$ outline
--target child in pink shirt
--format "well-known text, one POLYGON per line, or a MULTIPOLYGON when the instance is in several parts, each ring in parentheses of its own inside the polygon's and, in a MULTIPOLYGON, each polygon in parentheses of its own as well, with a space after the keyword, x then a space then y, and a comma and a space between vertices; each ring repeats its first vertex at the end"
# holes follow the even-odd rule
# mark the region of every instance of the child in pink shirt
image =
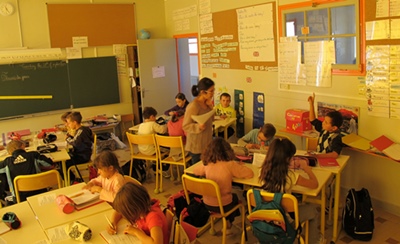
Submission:
MULTIPOLYGON (((208 179, 214 180, 219 186, 223 205, 225 211, 228 211, 238 204, 238 198, 236 194, 232 193, 232 181, 233 177, 240 178, 251 178, 255 175, 252 170, 244 165, 234 161, 235 157, 233 150, 228 142, 221 138, 217 137, 206 148, 201 157, 202 163, 197 164, 194 170, 194 174, 201 176, 204 176, 208 179)), ((203 196, 203 200, 206 206, 210 211, 219 212, 219 207, 217 197, 211 197, 203 196)), ((236 216, 240 216, 240 211, 238 210, 227 217, 227 233, 231 233, 232 222, 236 216)))
POLYGON ((120 167, 116 155, 112 152, 107 150, 100 153, 94 160, 94 164, 98 171, 98 177, 90 181, 83 189, 89 189, 92 193, 99 192, 100 194, 100 199, 104 200, 108 202, 113 202, 116 195, 119 190, 125 182, 125 180, 120 167))

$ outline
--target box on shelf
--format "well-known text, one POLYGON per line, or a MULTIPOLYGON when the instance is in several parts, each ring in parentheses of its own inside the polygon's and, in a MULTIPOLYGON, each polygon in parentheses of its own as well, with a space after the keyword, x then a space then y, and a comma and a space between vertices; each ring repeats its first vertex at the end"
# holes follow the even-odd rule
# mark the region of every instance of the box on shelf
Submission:
POLYGON ((309 112, 308 110, 298 109, 287 109, 286 112, 285 116, 286 120, 286 129, 291 131, 298 132, 302 132, 307 131, 312 129, 312 126, 309 120, 309 112))

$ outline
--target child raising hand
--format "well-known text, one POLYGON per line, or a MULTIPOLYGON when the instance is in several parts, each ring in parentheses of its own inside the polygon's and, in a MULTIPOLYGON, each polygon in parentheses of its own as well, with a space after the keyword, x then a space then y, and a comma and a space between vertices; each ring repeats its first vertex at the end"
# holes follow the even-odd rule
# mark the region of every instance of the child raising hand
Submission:
POLYGON ((100 199, 104 200, 108 202, 113 202, 114 198, 118 191, 122 186, 125 182, 123 174, 118 162, 118 160, 114 153, 108 150, 107 150, 100 153, 94 160, 94 164, 98 171, 98 177, 90 181, 83 189, 88 189, 93 193, 97 192, 100 193, 100 199))

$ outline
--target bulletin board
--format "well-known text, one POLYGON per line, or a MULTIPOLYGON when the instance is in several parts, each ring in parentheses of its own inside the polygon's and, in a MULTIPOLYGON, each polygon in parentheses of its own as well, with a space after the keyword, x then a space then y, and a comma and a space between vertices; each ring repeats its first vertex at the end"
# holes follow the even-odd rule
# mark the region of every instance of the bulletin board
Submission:
MULTIPOLYGON (((367 22, 372 21, 397 19, 398 21, 400 18, 400 16, 377 17, 376 16, 376 0, 365 0, 365 5, 369 7, 365 7, 365 21, 367 22)), ((370 40, 366 40, 366 45, 399 45, 399 39, 394 39, 386 38, 388 39, 370 40)))
POLYGON ((134 15, 134 4, 47 4, 47 9, 51 47, 58 48, 72 47, 72 37, 79 37, 83 36, 88 37, 88 46, 101 46, 117 44, 136 44, 135 16, 134 15))
MULTIPOLYGON (((241 69, 250 70, 268 70, 269 67, 277 67, 277 39, 276 16, 276 9, 275 2, 262 4, 272 8, 272 24, 273 46, 267 47, 274 52, 274 60, 268 61, 241 61, 240 47, 242 43, 239 42, 239 29, 237 9, 233 9, 214 13, 212 13, 212 25, 213 29, 212 33, 201 34, 201 39, 202 67, 205 68, 241 69)), ((252 51, 251 55, 255 56, 258 55, 265 55, 265 53, 259 53, 256 51, 252 51)), ((256 7, 261 5, 247 7, 247 8, 256 7)), ((270 20, 267 17, 265 21, 270 20)), ((254 45, 255 50, 258 48, 254 45)), ((238 9, 245 9, 246 7, 238 9)))

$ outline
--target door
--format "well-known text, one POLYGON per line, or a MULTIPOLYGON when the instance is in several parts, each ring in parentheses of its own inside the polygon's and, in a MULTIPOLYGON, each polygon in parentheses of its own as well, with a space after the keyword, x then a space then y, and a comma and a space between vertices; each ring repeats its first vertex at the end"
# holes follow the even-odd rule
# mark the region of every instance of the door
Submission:
POLYGON ((139 70, 140 84, 142 103, 141 102, 142 109, 145 107, 152 107, 156 109, 159 115, 163 115, 164 111, 176 105, 175 101, 175 97, 178 92, 178 73, 176 55, 176 50, 175 39, 150 39, 146 40, 138 40, 138 52, 139 70))

